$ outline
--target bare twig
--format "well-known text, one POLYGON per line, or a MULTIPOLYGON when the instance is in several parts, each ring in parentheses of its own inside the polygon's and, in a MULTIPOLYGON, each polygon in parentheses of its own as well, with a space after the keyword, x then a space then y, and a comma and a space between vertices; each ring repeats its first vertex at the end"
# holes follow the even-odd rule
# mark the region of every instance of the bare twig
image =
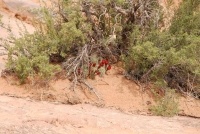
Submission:
POLYGON ((91 91, 95 94, 99 101, 100 99, 100 97, 99 96, 93 87, 88 83, 84 80, 79 80, 80 83, 82 83, 87 86, 90 90, 91 91))
POLYGON ((157 68, 158 68, 162 65, 162 61, 159 61, 152 66, 154 67, 151 67, 143 76, 142 74, 141 81, 143 81, 148 77, 151 72, 157 68))

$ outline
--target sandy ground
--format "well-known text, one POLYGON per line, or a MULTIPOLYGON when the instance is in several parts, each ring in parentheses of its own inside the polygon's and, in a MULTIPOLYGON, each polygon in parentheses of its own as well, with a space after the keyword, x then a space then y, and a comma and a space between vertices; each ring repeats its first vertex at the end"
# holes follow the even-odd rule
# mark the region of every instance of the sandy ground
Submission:
POLYGON ((112 133, 117 134, 177 134, 200 134, 200 120, 183 117, 179 117, 167 118, 151 116, 131 115, 125 114, 115 110, 98 108, 90 105, 73 105, 75 106, 65 105, 52 104, 45 102, 37 102, 29 100, 20 99, 7 97, 5 96, 0 96, 0 133, 11 134, 68 134, 66 133, 75 134, 108 134, 112 133))
MULTIPOLYGON (((186 134, 195 134, 200 132, 200 120, 196 119, 183 117, 165 118, 150 116, 141 116, 144 115, 151 115, 149 109, 154 103, 155 105, 154 98, 149 89, 142 91, 137 84, 126 79, 122 74, 123 70, 115 64, 109 73, 102 78, 98 77, 94 80, 87 80, 95 89, 96 94, 101 98, 99 101, 92 91, 91 93, 87 88, 79 86, 75 91, 68 90, 72 82, 66 79, 56 79, 50 82, 50 88, 40 88, 36 86, 26 85, 19 85, 16 79, 12 77, 0 77, 0 133, 5 133, 9 134, 16 133, 22 134, 33 133, 59 134, 70 133, 128 133, 144 134, 148 133, 157 134, 163 134, 168 133, 177 134, 181 133, 186 134), (72 106, 62 104, 79 104, 72 106), (58 103, 57 105, 49 103, 50 102, 58 103), (22 99, 16 99, 16 97, 24 98, 22 99), (5 97, 7 96, 11 96, 15 98, 5 97)), ((6 39, 10 33, 19 38, 21 30, 18 26, 23 27, 25 26, 29 33, 34 33, 34 27, 30 25, 31 15, 26 8, 29 7, 36 8, 40 5, 37 0, 4 0, 4 2, 0 0, 0 14, 3 15, 2 21, 3 21, 5 27, 11 26, 11 32, 9 32, 4 28, 0 27, 0 37, 6 39)), ((179 103, 180 114, 197 117, 200 117, 200 101, 189 97, 184 97, 180 96, 179 103)), ((5 55, 6 51, 3 47, 3 42, 0 43, 0 71, 5 68, 5 64, 7 56, 5 55)))
MULTIPOLYGON (((100 100, 95 96, 93 92, 84 87, 82 88, 78 86, 75 91, 69 90, 72 83, 66 79, 60 79, 50 82, 51 87, 47 89, 42 88, 38 88, 34 86, 26 85, 19 85, 16 79, 14 79, 11 77, 4 78, 0 78, 0 83, 1 87, 0 94, 1 95, 15 96, 23 98, 28 98, 41 101, 57 102, 67 104, 77 104, 81 103, 94 105, 100 107, 105 107, 119 110, 125 113, 151 115, 149 108, 155 104, 154 98, 151 93, 150 90, 142 91, 139 88, 134 82, 128 80, 122 75, 117 73, 119 72, 118 67, 113 67, 110 73, 102 78, 98 77, 94 80, 88 80, 91 86, 95 88, 95 92, 99 95, 100 100)), ((185 97, 179 96, 179 106, 180 112, 179 114, 191 116, 200 117, 200 101, 190 97, 185 97)))

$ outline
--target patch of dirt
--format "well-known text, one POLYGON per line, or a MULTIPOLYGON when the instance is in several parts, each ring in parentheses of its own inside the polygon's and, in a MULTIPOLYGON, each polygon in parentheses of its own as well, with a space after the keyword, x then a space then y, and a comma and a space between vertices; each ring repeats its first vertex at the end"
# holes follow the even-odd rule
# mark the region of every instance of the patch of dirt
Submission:
MULTIPOLYGON (((95 93, 99 96, 100 100, 99 101, 96 95, 91 91, 83 85, 77 87, 75 91, 69 89, 72 84, 69 80, 65 79, 54 80, 50 82, 50 88, 37 88, 37 86, 25 85, 22 86, 18 84, 17 80, 12 77, 0 78, 0 83, 1 87, 0 94, 5 95, 26 98, 30 98, 36 100, 44 101, 57 102, 67 104, 79 104, 79 103, 95 105, 99 107, 105 107, 113 109, 117 109, 123 112, 128 113, 140 114, 149 115, 150 113, 149 109, 155 102, 150 91, 147 90, 143 92, 139 88, 133 81, 128 80, 122 75, 118 73, 122 70, 118 67, 114 66, 112 70, 108 74, 103 77, 98 77, 94 80, 88 80, 88 83, 95 89, 95 93)), ((189 116, 200 117, 200 101, 190 97, 183 97, 179 97, 180 114, 189 116)))

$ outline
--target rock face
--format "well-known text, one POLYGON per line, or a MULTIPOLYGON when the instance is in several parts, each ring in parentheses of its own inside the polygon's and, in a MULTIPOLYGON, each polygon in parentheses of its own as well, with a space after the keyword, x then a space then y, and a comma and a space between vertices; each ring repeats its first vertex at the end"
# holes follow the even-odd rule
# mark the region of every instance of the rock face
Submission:
POLYGON ((0 133, 11 134, 13 133, 18 134, 82 134, 108 134, 112 133, 117 134, 177 134, 200 134, 200 119, 195 119, 183 117, 165 118, 152 116, 132 115, 125 114, 115 110, 98 108, 90 105, 74 105, 52 104, 45 102, 36 102, 28 100, 21 99, 8 97, 4 96, 0 96, 0 133))
POLYGON ((5 4, 11 8, 17 10, 21 10, 22 11, 27 8, 31 9, 40 7, 39 3, 34 2, 31 0, 4 0, 4 4, 5 4))
POLYGON ((0 0, 0 7, 5 7, 5 2, 2 0, 0 0))

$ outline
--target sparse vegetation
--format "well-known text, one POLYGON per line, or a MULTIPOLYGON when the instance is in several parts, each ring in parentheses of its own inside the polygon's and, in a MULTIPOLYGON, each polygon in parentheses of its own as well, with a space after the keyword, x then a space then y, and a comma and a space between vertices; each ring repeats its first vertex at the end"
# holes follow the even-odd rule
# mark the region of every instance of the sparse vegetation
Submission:
POLYGON ((66 70, 66 74, 70 80, 72 80, 75 85, 85 79, 90 78, 95 78, 95 75, 104 75, 111 66, 111 64, 121 60, 125 63, 125 68, 128 74, 134 79, 146 84, 147 82, 166 84, 165 88, 166 92, 165 96, 159 102, 157 106, 151 108, 156 115, 171 116, 178 113, 177 105, 171 89, 199 98, 200 96, 200 43, 200 10, 200 4, 199 0, 187 0, 183 1, 176 13, 169 28, 163 31, 160 30, 160 23, 162 23, 162 12, 161 8, 156 0, 142 0, 138 1, 120 0, 111 0, 107 1, 95 0, 61 0, 57 5, 56 10, 41 9, 43 18, 37 21, 37 31, 33 34, 26 34, 22 37, 17 39, 13 39, 14 46, 9 48, 8 69, 16 74, 23 84, 29 77, 39 76, 42 80, 48 80, 57 72, 62 68, 66 70))
POLYGON ((157 104, 153 106, 150 108, 153 114, 160 116, 173 116, 178 114, 179 110, 178 106, 177 97, 175 93, 175 90, 170 90, 172 89, 168 90, 167 90, 164 97, 160 97, 162 98, 158 99, 157 104))
POLYGON ((199 98, 200 94, 200 87, 199 83, 200 73, 199 59, 200 49, 199 26, 200 22, 199 17, 199 1, 195 0, 186 0, 181 4, 180 8, 175 15, 173 19, 171 24, 170 29, 162 32, 158 29, 147 30, 147 34, 144 35, 141 31, 137 30, 133 31, 131 39, 134 40, 131 44, 129 55, 125 58, 126 68, 129 73, 136 79, 142 82, 148 82, 165 81, 168 85, 168 87, 176 89, 184 93, 188 93, 193 95, 194 97, 199 98))
POLYGON ((81 1, 63 0, 57 4, 58 11, 53 13, 46 9, 42 9, 43 17, 39 22, 39 26, 36 32, 32 35, 26 35, 18 39, 14 39, 15 46, 10 48, 8 68, 16 73, 21 80, 23 81, 32 74, 40 74, 43 76, 49 77, 52 71, 55 70, 55 65, 50 64, 62 62, 67 71, 68 76, 72 76, 76 83, 79 78, 88 78, 82 75, 78 75, 80 68, 89 70, 93 54, 95 55, 100 59, 105 59, 110 61, 111 63, 119 60, 120 55, 128 50, 130 40, 129 37, 134 25, 140 26, 140 29, 149 29, 151 25, 158 26, 159 15, 157 12, 158 5, 156 1, 148 2, 142 1, 138 2, 122 1, 81 1), (42 64, 46 64, 46 71, 42 70, 42 64), (138 8, 143 5, 143 8, 138 8), (28 63, 27 65, 23 63, 28 63))

